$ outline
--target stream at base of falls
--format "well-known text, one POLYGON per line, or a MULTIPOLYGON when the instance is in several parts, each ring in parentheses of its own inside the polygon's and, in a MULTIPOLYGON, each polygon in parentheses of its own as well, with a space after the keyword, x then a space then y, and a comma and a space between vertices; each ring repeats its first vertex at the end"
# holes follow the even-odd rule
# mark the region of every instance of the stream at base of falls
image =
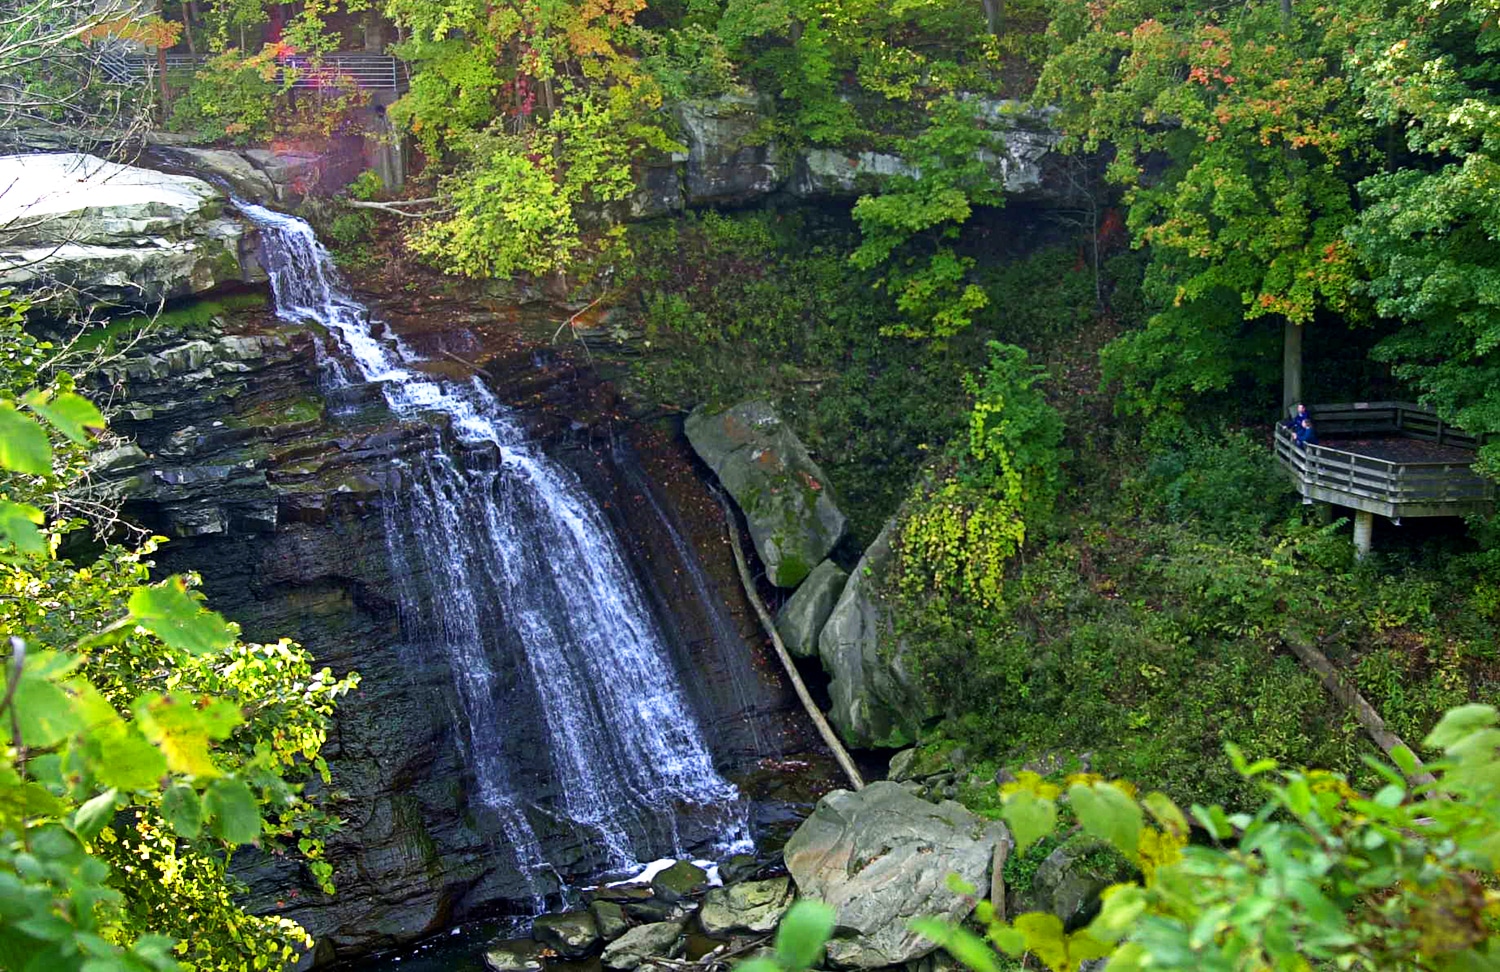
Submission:
POLYGON ((561 903, 569 892, 548 850, 562 832, 599 874, 626 872, 658 857, 723 856, 750 848, 749 807, 737 787, 722 776, 661 628, 608 520, 572 471, 545 454, 512 412, 477 378, 444 378, 347 291, 311 228, 302 220, 246 203, 238 207, 260 230, 278 316, 291 322, 315 321, 337 344, 323 358, 328 388, 373 387, 397 418, 432 425, 432 447, 394 462, 382 511, 400 621, 400 650, 416 669, 444 662, 452 678, 446 694, 467 766, 471 809, 508 863, 531 891, 533 913, 561 903))

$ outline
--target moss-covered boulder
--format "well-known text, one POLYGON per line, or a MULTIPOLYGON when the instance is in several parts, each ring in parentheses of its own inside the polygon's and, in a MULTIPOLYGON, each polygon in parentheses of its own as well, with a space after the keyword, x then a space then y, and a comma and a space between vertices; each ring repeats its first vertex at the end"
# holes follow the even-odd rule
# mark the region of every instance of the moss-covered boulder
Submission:
POLYGON ((606 942, 612 941, 625 933, 630 927, 630 922, 620 904, 606 900, 595 900, 589 908, 599 934, 606 942))
POLYGON ((893 560, 891 541, 896 521, 889 521, 858 562, 819 636, 818 651, 824 668, 831 675, 829 719, 847 744, 861 748, 905 746, 913 741, 921 725, 937 713, 913 674, 904 644, 895 634, 894 607, 885 592, 893 560))
POLYGON ((815 657, 818 652, 818 637, 832 611, 847 580, 849 574, 831 561, 824 560, 808 576, 778 613, 776 620, 776 628, 787 650, 797 657, 815 657))
POLYGON ((711 935, 723 935, 738 930, 747 930, 753 932, 769 932, 775 928, 794 900, 794 894, 789 877, 784 876, 763 881, 750 881, 710 890, 698 915, 700 925, 705 933, 711 935))
POLYGON ((1080 834, 1056 847, 1037 868, 1027 884, 1012 889, 1010 896, 1010 912, 1017 914, 1029 911, 1049 912, 1061 919, 1069 929, 1081 927, 1097 913, 1100 894, 1112 884, 1131 879, 1134 869, 1110 844, 1080 834))
POLYGON ((712 415, 700 407, 685 421, 685 433, 694 450, 715 473, 746 516, 753 541, 770 581, 780 587, 796 587, 833 550, 846 531, 846 519, 835 503, 829 482, 797 437, 766 402, 753 400, 712 415))
POLYGON ((486 967, 493 972, 541 972, 544 966, 543 947, 537 942, 528 940, 505 940, 493 942, 487 946, 483 955, 486 967))
POLYGON ((709 883, 709 877, 704 869, 687 861, 678 861, 652 877, 651 888, 654 896, 666 902, 677 902, 706 888, 709 883))

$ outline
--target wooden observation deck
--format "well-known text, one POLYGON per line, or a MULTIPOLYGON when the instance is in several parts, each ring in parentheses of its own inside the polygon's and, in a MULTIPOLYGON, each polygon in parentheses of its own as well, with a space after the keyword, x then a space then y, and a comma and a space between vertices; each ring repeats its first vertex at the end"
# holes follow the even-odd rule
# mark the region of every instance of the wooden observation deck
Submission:
POLYGON ((1462 516, 1493 511, 1497 484, 1473 471, 1479 440, 1444 423, 1431 409, 1405 402, 1360 402, 1308 406, 1320 444, 1299 446, 1290 430, 1278 423, 1275 433, 1275 453, 1306 503, 1322 501, 1355 509, 1355 545, 1361 557, 1369 550, 1373 515, 1381 515, 1399 523, 1402 517, 1462 516))

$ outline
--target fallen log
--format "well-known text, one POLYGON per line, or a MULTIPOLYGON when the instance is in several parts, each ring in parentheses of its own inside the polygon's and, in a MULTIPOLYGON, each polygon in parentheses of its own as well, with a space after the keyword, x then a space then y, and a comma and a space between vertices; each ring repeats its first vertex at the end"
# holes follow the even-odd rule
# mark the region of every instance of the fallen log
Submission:
POLYGON ((777 655, 805 710, 855 790, 863 790, 865 783, 854 762, 824 715, 817 707, 775 628, 774 621, 756 590, 739 536, 738 521, 733 507, 721 491, 714 489, 715 494, 724 512, 727 530, 743 589, 773 645, 777 655))

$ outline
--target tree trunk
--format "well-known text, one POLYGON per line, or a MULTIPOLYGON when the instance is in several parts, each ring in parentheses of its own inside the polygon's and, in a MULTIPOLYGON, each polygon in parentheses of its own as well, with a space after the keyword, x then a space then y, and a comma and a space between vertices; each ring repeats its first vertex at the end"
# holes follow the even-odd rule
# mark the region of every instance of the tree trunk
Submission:
POLYGON ((167 77, 166 50, 158 45, 156 52, 160 94, 162 102, 162 116, 164 121, 170 109, 170 94, 167 77))
POLYGON ((181 13, 183 22, 183 35, 191 55, 196 56, 196 48, 192 30, 192 16, 188 0, 180 0, 181 13))
POLYGON ((1290 414, 1289 410, 1302 399, 1303 327, 1288 320, 1284 325, 1283 362, 1283 381, 1282 404, 1283 418, 1290 414))
POLYGON ((1003 25, 1005 0, 980 0, 985 12, 988 29, 990 34, 998 36, 1003 25))

